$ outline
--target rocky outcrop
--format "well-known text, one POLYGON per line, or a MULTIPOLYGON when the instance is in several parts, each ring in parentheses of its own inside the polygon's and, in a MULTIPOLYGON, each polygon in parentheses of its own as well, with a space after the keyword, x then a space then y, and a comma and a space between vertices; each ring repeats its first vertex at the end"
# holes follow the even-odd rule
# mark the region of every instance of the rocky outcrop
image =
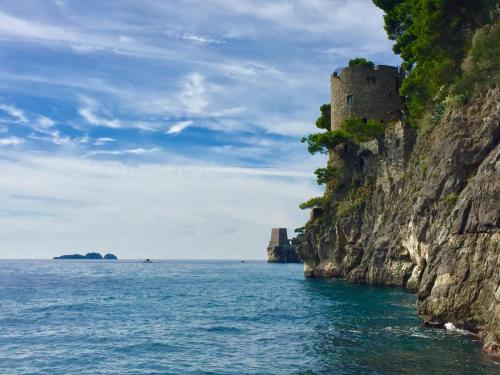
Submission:
POLYGON ((307 277, 340 277, 358 283, 402 287, 417 293, 419 316, 431 325, 443 325, 448 322, 484 337, 485 348, 493 353, 500 353, 500 127, 500 89, 494 88, 478 96, 466 105, 451 105, 444 113, 440 121, 434 120, 434 127, 424 134, 417 135, 413 129, 401 122, 389 126, 383 139, 360 145, 350 144, 331 152, 330 163, 343 166, 345 179, 336 186, 327 188, 328 202, 323 215, 308 222, 299 253, 304 262, 304 272, 307 277))
POLYGON ((298 254, 296 246, 291 244, 287 236, 287 228, 273 228, 271 234, 271 239, 268 246, 267 251, 268 263, 300 263, 301 260, 298 254))
POLYGON ((91 252, 84 255, 79 254, 65 255, 64 255, 52 258, 55 259, 89 259, 93 260, 112 259, 118 259, 115 255, 111 254, 107 254, 103 257, 100 253, 95 252, 91 252))
POLYGON ((269 246, 267 250, 268 263, 300 263, 301 260, 294 245, 278 245, 276 246, 269 246))

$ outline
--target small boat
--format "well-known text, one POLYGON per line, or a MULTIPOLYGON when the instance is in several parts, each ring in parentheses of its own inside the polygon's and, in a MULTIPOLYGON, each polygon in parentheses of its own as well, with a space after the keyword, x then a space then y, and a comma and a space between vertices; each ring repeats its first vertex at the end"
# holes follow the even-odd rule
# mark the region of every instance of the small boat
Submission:
POLYGON ((150 263, 154 262, 150 259, 148 258, 144 260, 143 263, 150 263))

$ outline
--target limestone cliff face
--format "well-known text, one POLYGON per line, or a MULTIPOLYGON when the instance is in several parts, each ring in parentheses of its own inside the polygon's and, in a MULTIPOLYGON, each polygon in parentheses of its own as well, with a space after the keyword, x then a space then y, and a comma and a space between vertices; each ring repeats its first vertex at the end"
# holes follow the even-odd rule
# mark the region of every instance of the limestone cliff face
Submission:
POLYGON ((418 293, 418 313, 423 320, 441 324, 450 322, 484 337, 485 348, 494 353, 500 353, 500 98, 500 88, 494 88, 472 100, 469 104, 449 106, 440 122, 425 135, 417 135, 413 129, 399 122, 388 127, 384 139, 359 145, 345 145, 331 153, 330 163, 342 164, 345 176, 335 193, 327 191, 331 197, 323 215, 310 221, 306 226, 305 238, 299 248, 299 253, 305 264, 305 276, 310 277, 341 277, 353 282, 402 287, 418 293))
POLYGON ((302 261, 299 257, 295 246, 291 245, 270 245, 267 250, 268 262, 271 263, 299 263, 302 261))

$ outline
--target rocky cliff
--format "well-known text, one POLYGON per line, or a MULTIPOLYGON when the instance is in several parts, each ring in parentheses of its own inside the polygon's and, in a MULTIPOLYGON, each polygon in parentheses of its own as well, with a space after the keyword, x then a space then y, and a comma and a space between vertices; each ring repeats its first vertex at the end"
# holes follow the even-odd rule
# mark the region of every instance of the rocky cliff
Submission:
POLYGON ((267 258, 269 263, 300 263, 301 260, 298 254, 295 246, 291 245, 270 245, 267 250, 267 258))
POLYGON ((432 126, 426 131, 417 132, 403 121, 388 125, 384 137, 362 144, 349 143, 338 145, 330 151, 329 165, 342 169, 342 179, 327 186, 324 212, 312 218, 307 224, 303 242, 299 248, 299 253, 305 264, 305 276, 310 277, 328 277, 341 278, 358 283, 402 287, 417 293, 419 316, 436 326, 450 321, 456 326, 480 335, 484 340, 485 348, 492 353, 500 353, 500 124, 500 91, 497 86, 477 95, 465 104, 450 104, 441 115, 428 121, 432 126))
POLYGON ((269 263, 300 263, 301 260, 297 252, 297 247, 293 244, 296 240, 296 238, 292 239, 292 243, 288 240, 287 229, 285 228, 273 228, 271 232, 271 238, 268 245, 267 250, 267 257, 269 263))

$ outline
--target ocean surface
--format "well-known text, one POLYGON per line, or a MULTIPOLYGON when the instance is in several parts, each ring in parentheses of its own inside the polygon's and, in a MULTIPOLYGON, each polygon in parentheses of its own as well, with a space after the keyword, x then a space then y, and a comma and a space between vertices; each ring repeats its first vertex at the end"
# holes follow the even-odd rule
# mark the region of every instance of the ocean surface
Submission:
POLYGON ((131 261, 0 261, 0 374, 311 374, 500 374, 500 365, 482 353, 480 343, 474 337, 454 332, 423 327, 416 316, 416 297, 401 290, 365 287, 332 280, 304 280, 301 265, 230 261, 159 261, 149 264, 131 261))

